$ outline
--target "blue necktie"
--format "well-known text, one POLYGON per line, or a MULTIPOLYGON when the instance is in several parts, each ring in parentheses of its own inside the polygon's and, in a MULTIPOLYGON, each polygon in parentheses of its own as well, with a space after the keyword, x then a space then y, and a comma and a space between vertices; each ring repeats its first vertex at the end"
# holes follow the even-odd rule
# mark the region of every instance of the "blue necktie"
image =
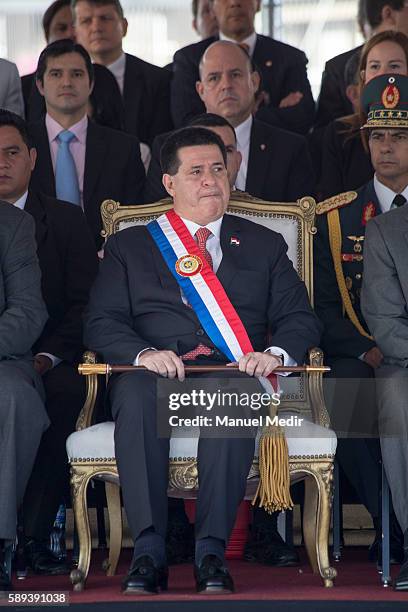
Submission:
POLYGON ((68 130, 64 130, 57 137, 59 146, 57 156, 55 174, 56 194, 58 199, 64 200, 72 203, 76 205, 80 205, 80 193, 77 174, 74 160, 68 144, 76 136, 68 130))

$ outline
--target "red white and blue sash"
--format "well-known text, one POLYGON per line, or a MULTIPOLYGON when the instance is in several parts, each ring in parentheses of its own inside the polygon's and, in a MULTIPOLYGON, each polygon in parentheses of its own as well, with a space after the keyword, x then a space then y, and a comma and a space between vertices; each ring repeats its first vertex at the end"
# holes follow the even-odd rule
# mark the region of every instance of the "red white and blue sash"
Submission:
MULTIPOLYGON (((244 326, 218 278, 201 254, 187 227, 179 216, 172 209, 146 226, 162 255, 167 265, 196 314, 203 328, 216 347, 232 361, 238 361, 242 355, 253 351, 252 345, 244 326)), ((268 378, 275 390, 278 388, 276 374, 268 378)))

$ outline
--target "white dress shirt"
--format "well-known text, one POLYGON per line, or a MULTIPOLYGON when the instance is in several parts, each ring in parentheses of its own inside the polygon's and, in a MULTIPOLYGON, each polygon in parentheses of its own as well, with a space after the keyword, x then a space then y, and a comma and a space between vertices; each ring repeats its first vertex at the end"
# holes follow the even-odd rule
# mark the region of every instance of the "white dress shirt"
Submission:
MULTIPOLYGON (((394 192, 389 188, 379 181, 376 175, 374 175, 374 189, 379 202, 382 213, 388 212, 391 208, 392 203, 397 193, 394 192)), ((408 200, 408 185, 401 194, 408 200)))
POLYGON ((111 72, 115 78, 118 84, 120 91, 123 97, 124 87, 124 83, 126 63, 126 57, 123 51, 119 58, 110 64, 106 66, 111 72))
POLYGON ((219 38, 220 40, 224 40, 235 43, 236 44, 244 44, 248 46, 248 53, 251 58, 252 58, 255 48, 257 37, 257 35, 255 31, 253 33, 246 38, 238 43, 237 41, 226 36, 221 32, 219 34, 219 38))
MULTIPOLYGON (((204 226, 211 231, 212 235, 208 237, 206 244, 206 248, 211 256, 213 263, 213 271, 216 273, 222 261, 222 253, 220 240, 220 236, 222 221, 222 216, 221 218, 204 226)), ((271 346, 263 351, 279 356, 283 356, 283 365, 288 366, 297 366, 296 362, 286 351, 279 347, 271 346)), ((195 240, 195 232, 202 226, 190 220, 180 217, 195 240)), ((138 365, 140 355, 147 350, 155 350, 154 347, 148 347, 139 352, 134 361, 134 365, 138 365)), ((187 301, 181 291, 181 298, 186 305, 187 301)), ((287 375, 285 372, 283 375, 287 375)))
MULTIPOLYGON (((28 191, 26 191, 15 203, 14 201, 14 206, 15 206, 21 210, 24 210, 26 203, 28 195, 28 191)), ((38 353, 38 355, 43 355, 47 357, 51 360, 52 364, 52 367, 54 367, 60 363, 61 363, 61 359, 51 354, 44 352, 40 352, 42 353, 38 353)))
POLYGON ((237 149, 241 154, 242 158, 239 170, 235 184, 236 188, 246 192, 246 184, 249 160, 250 142, 253 119, 251 114, 245 121, 235 128, 235 130, 237 141, 237 149))

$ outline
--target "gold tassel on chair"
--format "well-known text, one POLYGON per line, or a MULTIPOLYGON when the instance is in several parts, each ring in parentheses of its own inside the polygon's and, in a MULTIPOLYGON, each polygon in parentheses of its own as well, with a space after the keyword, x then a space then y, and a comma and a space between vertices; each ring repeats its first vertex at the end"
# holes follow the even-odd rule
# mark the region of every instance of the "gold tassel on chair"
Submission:
MULTIPOLYGON (((258 501, 259 507, 263 508, 270 514, 277 511, 281 511, 293 508, 293 502, 290 493, 289 459, 287 442, 285 437, 285 433, 281 427, 272 425, 263 428, 259 444, 259 482, 257 490, 252 501, 253 506, 258 501)), ((276 412, 271 418, 277 414, 276 406, 270 405, 270 412, 276 412)))

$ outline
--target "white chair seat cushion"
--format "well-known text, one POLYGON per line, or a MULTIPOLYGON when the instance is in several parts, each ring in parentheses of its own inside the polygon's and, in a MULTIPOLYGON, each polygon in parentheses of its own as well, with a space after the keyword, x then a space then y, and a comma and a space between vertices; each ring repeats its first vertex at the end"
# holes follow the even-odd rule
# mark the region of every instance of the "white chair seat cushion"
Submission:
MULTIPOLYGON (((303 457, 332 456, 336 453, 337 439, 335 433, 331 430, 315 424, 297 414, 299 419, 304 418, 299 426, 284 427, 287 440, 290 457, 303 457)), ((104 422, 71 434, 67 440, 66 447, 69 460, 111 460, 115 458, 114 439, 114 422, 104 422)), ((197 453, 199 431, 198 427, 185 430, 186 437, 172 437, 170 441, 170 458, 179 460, 195 458, 197 453)), ((260 433, 258 433, 255 452, 257 458, 260 433)), ((279 413, 286 418, 296 413, 285 412, 285 416, 279 413)))

